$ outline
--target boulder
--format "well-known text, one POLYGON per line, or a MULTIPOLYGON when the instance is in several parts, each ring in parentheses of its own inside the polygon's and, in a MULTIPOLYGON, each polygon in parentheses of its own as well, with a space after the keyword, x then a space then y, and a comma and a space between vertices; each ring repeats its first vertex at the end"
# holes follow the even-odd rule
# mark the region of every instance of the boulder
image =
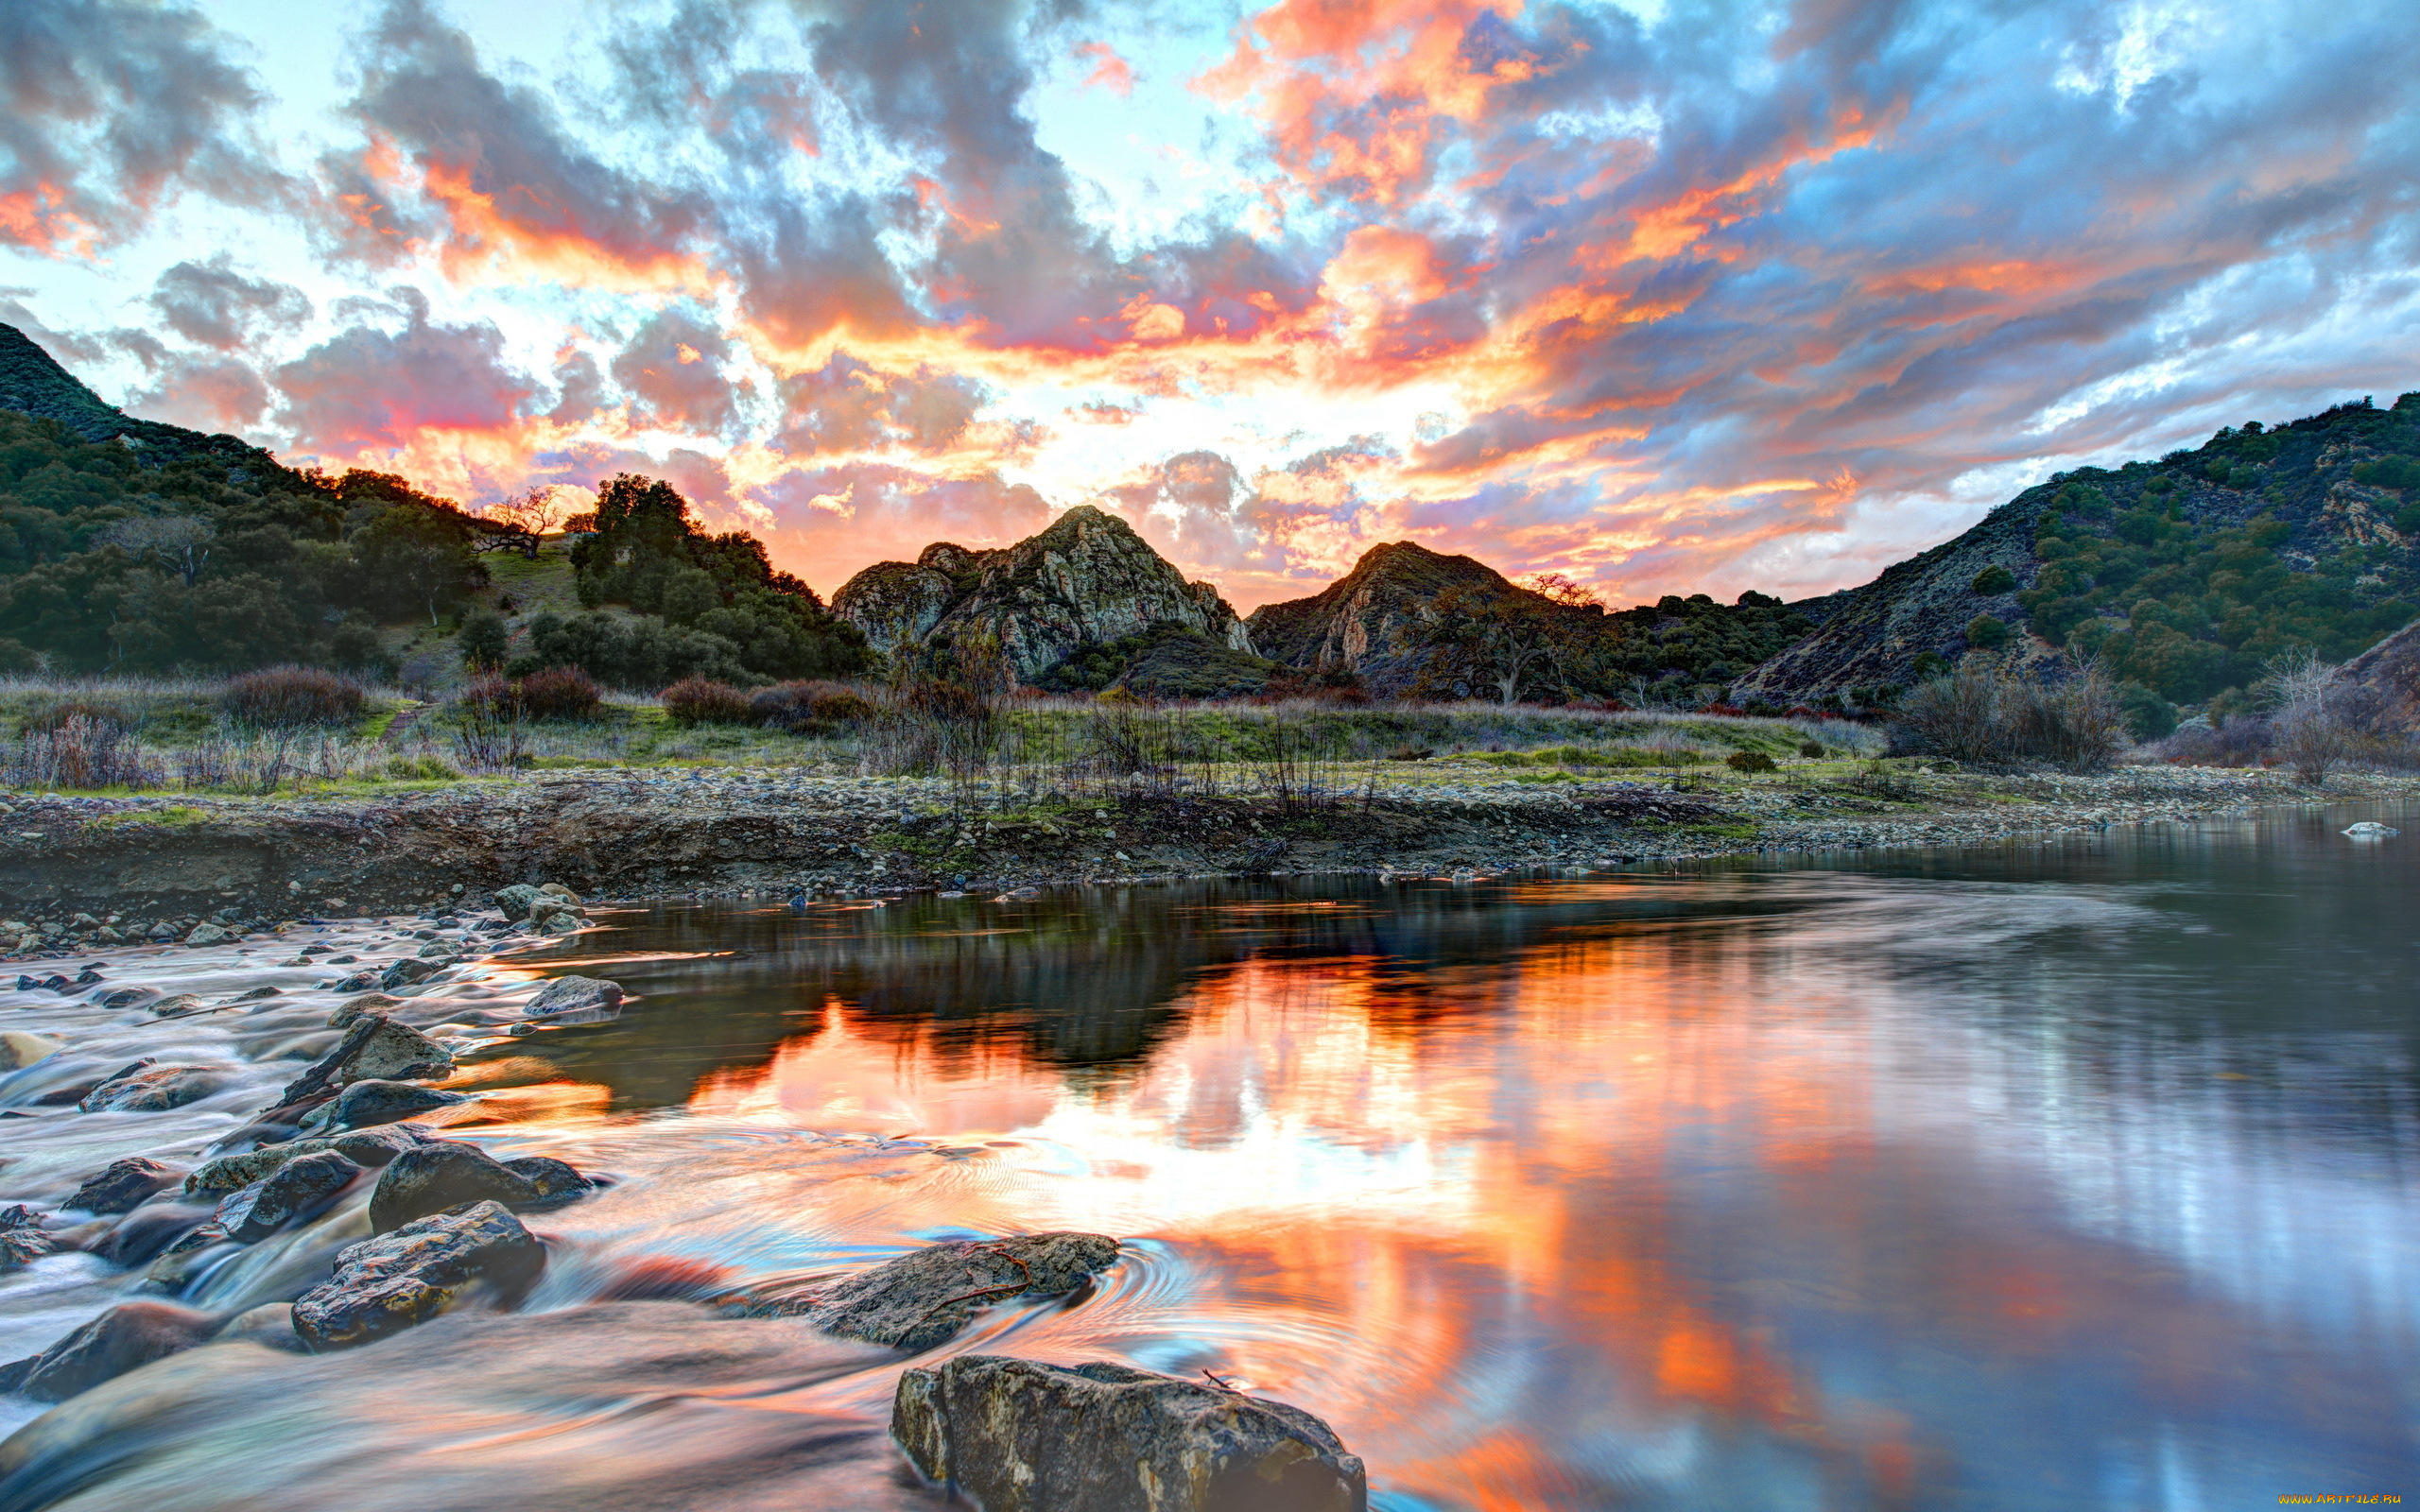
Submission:
POLYGON ((171 1019, 187 1016, 202 1009, 204 1005, 198 994, 179 993, 158 998, 145 1005, 155 1018, 171 1019))
POLYGON ((558 1159, 541 1156, 518 1158, 501 1162, 505 1168, 527 1181, 537 1193, 540 1202, 552 1206, 584 1195, 596 1184, 568 1163, 558 1159))
POLYGON ((584 906, 584 900, 567 885, 558 883, 549 882, 539 885, 538 891, 543 894, 557 899, 577 908, 584 906))
POLYGON ((416 954, 421 958, 434 963, 441 967, 451 964, 459 959, 462 954, 460 949, 455 942, 441 938, 431 940, 422 946, 416 954))
POLYGON ((617 1011, 624 1000, 624 989, 614 982, 569 974, 546 982, 523 1011, 530 1019, 555 1019, 573 1013, 596 1013, 609 1017, 617 1011))
POLYGON ((312 1110, 302 1121, 303 1128, 331 1132, 357 1129, 402 1121, 438 1108, 459 1105, 469 1101, 465 1095, 406 1082, 379 1079, 369 1079, 351 1082, 336 1099, 312 1110))
POLYGON ((539 887, 522 883, 500 889, 492 895, 492 901, 508 920, 518 922, 527 919, 534 904, 543 894, 539 887))
POLYGON ((363 970, 349 974, 329 984, 331 989, 339 994, 368 992, 379 987, 379 973, 372 970, 363 970))
POLYGON ((528 923, 541 934, 562 936, 578 933, 585 924, 584 917, 577 910, 559 904, 551 906, 543 901, 533 911, 528 923))
POLYGON ((415 957, 407 957, 393 962, 381 972, 377 980, 381 990, 391 992, 400 988, 419 984, 435 975, 441 968, 441 963, 415 957))
POLYGON ((64 1047, 64 1041, 46 1035, 22 1030, 0 1031, 0 1070, 12 1071, 24 1069, 39 1063, 64 1047))
POLYGON ((357 1345, 395 1332, 452 1309, 475 1288, 490 1288, 509 1304, 525 1292, 545 1266, 545 1250, 517 1218, 494 1202, 483 1200, 462 1211, 424 1217, 339 1252, 332 1280, 303 1294, 293 1305, 294 1331, 314 1350, 357 1345))
POLYGON ((418 1030, 377 1015, 364 1014, 348 1025, 345 1038, 295 1079, 280 1093, 279 1108, 293 1107, 355 1081, 440 1079, 453 1073, 451 1055, 418 1030))
POLYGON ((182 1185, 187 1194, 200 1194, 232 1191, 259 1182, 295 1158, 334 1149, 359 1167, 374 1167, 389 1164, 399 1155, 426 1142, 418 1125, 392 1124, 335 1135, 311 1138, 216 1158, 187 1175, 182 1185))
POLYGON ((211 1314, 162 1302, 135 1301, 114 1307, 78 1328, 35 1356, 0 1367, 0 1390, 13 1390, 43 1401, 62 1401, 137 1367, 203 1343, 218 1325, 211 1314))
POLYGON ((370 992, 352 998, 339 1006, 327 1022, 329 1027, 346 1028, 365 1015, 373 1014, 384 1016, 387 1010, 403 1005, 405 1000, 382 993, 370 992))
POLYGON ((189 1065, 151 1066, 106 1080, 84 1096, 77 1105, 83 1112, 141 1112, 171 1110, 212 1095, 233 1084, 232 1074, 221 1068, 189 1065))
POLYGON ((804 1314, 815 1326, 836 1334, 917 1352, 947 1342, 980 1308, 1021 1295, 1052 1296, 1074 1291, 1118 1259, 1117 1241, 1105 1235, 1060 1231, 977 1242, 945 1242, 916 1250, 838 1283, 814 1298, 804 1314))
POLYGON ((212 1343, 250 1343, 287 1352, 307 1352, 307 1348, 294 1329, 292 1304, 268 1303, 247 1310, 227 1320, 211 1338, 212 1343))
POLYGON ((993 1512, 1365 1512, 1367 1472, 1324 1422, 1294 1406, 1217 1386, 1102 1362, 1063 1366, 992 1355, 966 1355, 931 1369, 905 1370, 894 1395, 891 1433, 920 1472, 993 1512))
POLYGON ((214 1220, 227 1237, 240 1243, 254 1243, 299 1220, 321 1212, 357 1176, 361 1168, 332 1149, 301 1156, 289 1160, 262 1181, 229 1194, 218 1205, 214 1220))
POLYGON ((129 1212, 159 1192, 177 1185, 184 1171, 138 1155, 118 1160, 83 1182, 65 1206, 97 1214, 117 1214, 129 1212))
POLYGON ((55 1252, 59 1246, 43 1229, 38 1216, 22 1203, 0 1209, 0 1271, 12 1270, 55 1252))
POLYGON ((156 989, 140 987, 123 987, 100 994, 97 1000, 101 1006, 114 1010, 135 1006, 160 995, 156 989))
POLYGON ((229 942, 241 937, 237 934, 214 923, 205 922, 196 926, 184 938, 184 943, 193 946, 212 946, 229 942))
POLYGON ((535 1184, 469 1143, 434 1140, 399 1154, 384 1171, 369 1202, 372 1231, 386 1233, 431 1214, 471 1203, 491 1201, 512 1205, 534 1204, 543 1199, 535 1184))

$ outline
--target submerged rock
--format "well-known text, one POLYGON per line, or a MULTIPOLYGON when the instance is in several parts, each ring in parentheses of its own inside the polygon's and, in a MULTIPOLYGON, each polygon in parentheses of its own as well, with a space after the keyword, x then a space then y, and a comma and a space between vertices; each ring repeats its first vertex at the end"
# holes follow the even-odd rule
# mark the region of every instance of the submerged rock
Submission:
POLYGON ((1118 1259, 1117 1241, 1105 1235, 1061 1231, 978 1242, 946 1242, 909 1253, 840 1282, 811 1300, 802 1311, 816 1327, 836 1334, 918 1351, 947 1342, 981 1308, 1020 1295, 1053 1296, 1074 1291, 1118 1259))
POLYGON ((331 1132, 356 1129, 395 1123, 441 1107, 457 1106, 470 1101, 465 1095, 406 1082, 379 1079, 354 1080, 336 1099, 316 1108, 303 1119, 302 1127, 331 1132))
POLYGON ((83 1325, 33 1357, 0 1367, 0 1390, 17 1391, 42 1400, 61 1401, 147 1363, 196 1346, 209 1337, 218 1322, 211 1314, 161 1302, 139 1301, 120 1304, 83 1325))
POLYGON ((214 1220, 228 1237, 240 1243, 254 1243, 299 1220, 323 1211, 356 1177, 362 1168, 332 1149, 301 1156, 286 1162, 265 1179, 230 1194, 218 1204, 214 1220))
POLYGON ((11 1071, 24 1069, 39 1063, 64 1047, 64 1042, 50 1036, 21 1030, 0 1031, 0 1070, 11 1071))
POLYGON ((65 1206, 99 1214, 127 1213, 156 1194, 177 1184, 185 1172, 145 1157, 136 1156, 118 1160, 83 1182, 65 1206))
POLYGON ((232 1084, 232 1074, 220 1068, 194 1065, 151 1066, 121 1074, 94 1088, 77 1105, 84 1112, 147 1112, 171 1110, 216 1093, 232 1084))
POLYGON ((373 1231, 386 1233, 431 1214, 470 1203, 491 1201, 511 1205, 529 1205, 544 1200, 535 1183, 469 1143, 434 1140, 399 1154, 386 1169, 372 1194, 369 1210, 373 1231))
POLYGON ((490 1200, 460 1211, 423 1218, 339 1252, 333 1280, 307 1292, 293 1304, 294 1332, 314 1349, 348 1347, 382 1337, 451 1310, 473 1289, 487 1287, 507 1302, 516 1300, 544 1268, 545 1249, 510 1211, 490 1200))
POLYGON ((572 1200, 589 1192, 597 1184, 565 1161, 550 1157, 522 1157, 501 1162, 506 1169, 527 1180, 537 1193, 540 1201, 550 1206, 572 1200))
POLYGON ((919 1470, 994 1512, 1363 1512, 1367 1505, 1365 1469, 1324 1422, 1297 1407, 1212 1385, 1100 1362, 1067 1367, 998 1356, 968 1355, 933 1368, 904 1371, 894 1397, 892 1435, 919 1470))
POLYGON ((615 982, 570 974, 547 981, 523 1010, 529 1019, 558 1020, 574 1013, 596 1013, 607 1017, 617 1012, 624 999, 624 989, 615 982))
POLYGON ((11 1270, 57 1251, 57 1245, 42 1228, 38 1217, 26 1205, 18 1204, 0 1210, 0 1271, 11 1270))
POLYGON ((307 1352, 307 1347, 296 1332, 293 1322, 293 1306, 287 1303, 268 1303, 250 1309, 227 1320, 211 1338, 212 1343, 244 1342, 289 1352, 307 1352))

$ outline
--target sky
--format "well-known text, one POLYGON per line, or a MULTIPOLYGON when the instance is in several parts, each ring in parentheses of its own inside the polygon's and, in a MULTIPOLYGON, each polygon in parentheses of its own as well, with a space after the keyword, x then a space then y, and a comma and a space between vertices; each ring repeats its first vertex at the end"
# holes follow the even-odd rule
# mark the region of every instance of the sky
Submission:
POLYGON ((1272 6, 997 0, 719 0, 716 3, 14 0, 0 9, 0 312, 130 413, 241 436, 297 464, 393 471, 474 507, 547 485, 565 502, 625 470, 670 478, 716 526, 748 528, 819 591, 938 540, 1005 545, 1080 503, 1112 510, 1241 609, 1316 592, 1374 544, 1401 540, 1587 583, 1617 606, 1672 593, 1815 594, 1863 581, 2059 469, 2116 462, 2420 384, 2420 15, 2408 0, 2109 4, 2109 0, 1807 0, 1788 4, 1282 0, 1272 6))

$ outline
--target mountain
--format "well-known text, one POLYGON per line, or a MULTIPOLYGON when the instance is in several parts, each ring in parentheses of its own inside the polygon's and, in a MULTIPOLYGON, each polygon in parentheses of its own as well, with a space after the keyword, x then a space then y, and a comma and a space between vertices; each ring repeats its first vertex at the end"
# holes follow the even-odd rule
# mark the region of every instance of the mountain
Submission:
POLYGON ((131 418, 103 401, 17 328, 0 322, 0 408, 58 422, 71 437, 87 443, 116 441, 143 461, 155 466, 186 459, 219 459, 231 465, 280 467, 269 454, 229 435, 205 435, 182 427, 131 418))
POLYGON ((1738 702, 1872 698, 1972 649, 2004 647, 2022 662, 2063 667, 2088 656, 2112 677, 2176 703, 2242 706, 2271 660, 2301 644, 2334 662, 2355 657, 2412 621, 2420 599, 2420 392, 2404 394, 2391 410, 2352 403, 2272 429, 2256 422, 2221 431, 2203 446, 2112 470, 2086 467, 2024 491, 1956 539, 1890 569, 1865 586, 1800 605, 1821 627, 1737 681, 1731 695, 1738 702))
POLYGON ((1003 549, 973 550, 946 542, 927 546, 915 562, 880 562, 856 574, 834 594, 832 610, 859 629, 873 646, 887 653, 904 644, 935 644, 973 636, 994 637, 1024 680, 1041 682, 1074 652, 1105 646, 1163 625, 1202 638, 1215 647, 1249 656, 1254 645, 1243 623, 1210 583, 1189 583, 1124 522, 1089 505, 1070 508, 1040 533, 1003 549))
POLYGON ((1654 604, 1614 612, 1596 603, 1563 601, 1516 584, 1472 557, 1443 555, 1406 541, 1374 547, 1338 582, 1311 597, 1263 606, 1246 622, 1261 652, 1300 670, 1350 670, 1376 696, 1401 696, 1420 690, 1482 696, 1503 670, 1499 654, 1476 644, 1452 621, 1482 610, 1499 640, 1538 642, 1548 649, 1514 683, 1525 694, 1647 697, 1703 702, 1720 696, 1721 685, 1810 630, 1811 619, 1768 595, 1747 592, 1733 605, 1717 604, 1709 595, 1668 595, 1654 604))
POLYGON ((1431 606, 1440 595, 1455 590, 1485 595, 1525 596, 1542 610, 1551 608, 1548 599, 1519 588, 1492 568, 1467 556, 1444 556, 1408 541, 1371 547, 1345 576, 1310 597, 1261 606, 1244 623, 1260 653, 1298 669, 1336 669, 1354 672, 1374 696, 1392 697, 1409 692, 1428 670, 1436 627, 1431 606))

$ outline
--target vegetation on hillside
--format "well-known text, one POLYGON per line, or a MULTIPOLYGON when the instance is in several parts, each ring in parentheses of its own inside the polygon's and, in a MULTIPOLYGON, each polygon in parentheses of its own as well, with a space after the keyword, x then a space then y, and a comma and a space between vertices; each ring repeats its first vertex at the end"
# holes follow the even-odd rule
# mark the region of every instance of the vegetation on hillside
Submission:
POLYGON ((2269 431, 2256 422, 2222 430, 2202 448, 2116 470, 2085 469, 2060 478, 2035 526, 2034 553, 2040 563, 2032 586, 2017 595, 2037 636, 2097 662, 2105 674, 2180 704, 2210 704, 2221 714, 2245 708, 2270 663, 2300 647, 2331 661, 2348 659, 2420 614, 2420 557, 2410 543, 2420 529, 2420 394, 2406 394, 2391 411, 2352 404, 2269 431))

